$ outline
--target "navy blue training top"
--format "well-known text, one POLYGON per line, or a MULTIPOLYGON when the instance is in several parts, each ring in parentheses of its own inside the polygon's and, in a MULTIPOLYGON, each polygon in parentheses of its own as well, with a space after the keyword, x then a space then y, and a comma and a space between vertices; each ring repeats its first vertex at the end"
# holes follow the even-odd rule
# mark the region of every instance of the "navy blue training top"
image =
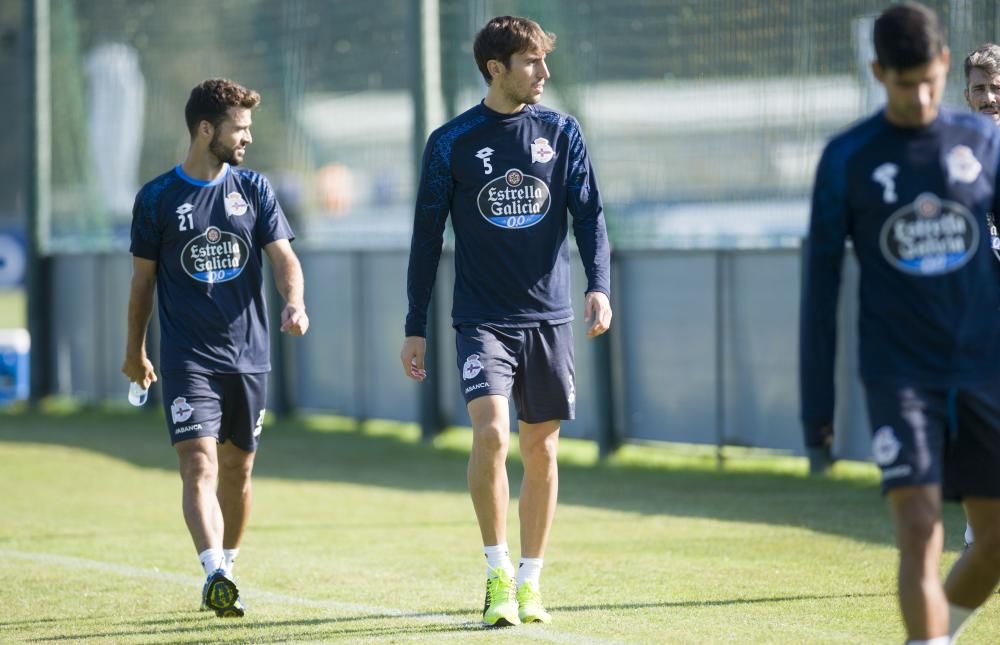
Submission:
POLYGON ((492 323, 504 326, 527 327, 572 321, 567 209, 572 215, 574 232, 588 282, 586 292, 597 291, 610 295, 610 260, 608 240, 597 182, 577 120, 540 105, 527 106, 516 114, 499 114, 480 103, 432 133, 425 148, 416 207, 407 280, 409 307, 405 325, 406 336, 426 336, 427 311, 441 253, 445 223, 451 213, 456 243, 453 324, 492 323))
POLYGON ((187 177, 180 165, 147 183, 137 195, 133 211, 131 252, 136 256, 157 262, 157 291, 161 330, 160 371, 190 371, 216 373, 257 373, 270 371, 267 318, 263 290, 261 249, 277 239, 295 239, 267 178, 254 171, 226 166, 219 177, 208 182, 187 177))
POLYGON ((824 150, 816 175, 809 238, 805 246, 800 329, 800 375, 802 419, 808 434, 833 421, 836 314, 845 239, 851 238, 860 269, 859 349, 861 374, 864 382, 938 386, 969 384, 993 379, 1000 375, 1000 266, 992 254, 987 214, 996 211, 1000 129, 982 116, 942 109, 937 119, 924 128, 909 129, 892 126, 881 111, 831 140, 824 150))

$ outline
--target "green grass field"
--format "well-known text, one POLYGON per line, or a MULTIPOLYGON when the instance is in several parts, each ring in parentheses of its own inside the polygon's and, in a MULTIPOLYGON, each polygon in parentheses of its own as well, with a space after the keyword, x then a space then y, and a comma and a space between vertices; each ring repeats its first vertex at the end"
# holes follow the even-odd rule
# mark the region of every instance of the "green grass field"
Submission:
MULTIPOLYGON (((243 620, 225 620, 197 611, 202 575, 179 510, 180 482, 160 413, 82 412, 46 415, 0 413, 0 642, 201 643, 206 642, 737 643, 899 643, 904 637, 894 598, 895 553, 873 466, 839 463, 831 478, 807 479, 803 460, 732 450, 724 472, 717 470, 711 451, 682 447, 628 447, 608 463, 598 463, 592 443, 563 441, 560 503, 541 581, 554 623, 497 630, 479 628, 484 563, 464 479, 470 433, 450 430, 430 445, 418 442, 414 427, 372 422, 357 430, 349 420, 326 418, 268 424, 256 468, 254 513, 236 570, 250 614, 243 620)), ((963 643, 996 643, 1000 620, 997 601, 992 599, 964 633, 963 643)), ((960 546, 962 519, 957 508, 947 509, 949 563, 960 546)), ((511 544, 517 554, 516 514, 512 511, 511 544)), ((521 472, 511 460, 512 490, 521 472)))

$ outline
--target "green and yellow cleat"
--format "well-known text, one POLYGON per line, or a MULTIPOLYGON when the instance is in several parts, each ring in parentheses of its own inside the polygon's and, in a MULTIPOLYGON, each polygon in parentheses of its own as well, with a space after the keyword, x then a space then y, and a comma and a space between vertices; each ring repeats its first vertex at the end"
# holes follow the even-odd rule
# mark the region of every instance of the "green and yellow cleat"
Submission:
POLYGON ((516 595, 519 608, 518 610, 519 618, 522 623, 530 623, 534 622, 547 623, 551 622, 551 616, 545 609, 542 603, 540 592, 537 585, 531 581, 526 581, 517 588, 516 595))
POLYGON ((220 610, 215 610, 217 616, 227 618, 243 617, 245 614, 245 607, 240 599, 238 597, 230 606, 220 610))
POLYGON ((486 593, 483 614, 483 624, 489 627, 502 627, 519 625, 521 621, 519 617, 515 580, 509 573, 502 569, 489 569, 486 585, 486 593))
POLYGON ((212 573, 205 582, 202 594, 202 610, 212 610, 220 617, 241 617, 245 615, 245 607, 239 599, 239 592, 234 581, 227 576, 224 570, 220 569, 212 573))

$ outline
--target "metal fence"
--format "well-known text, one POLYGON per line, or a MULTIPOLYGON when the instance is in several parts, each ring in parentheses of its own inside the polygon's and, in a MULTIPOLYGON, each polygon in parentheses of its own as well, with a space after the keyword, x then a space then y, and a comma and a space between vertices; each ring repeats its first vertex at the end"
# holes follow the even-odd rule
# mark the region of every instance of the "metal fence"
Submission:
MULTIPOLYGON (((0 228, 29 229, 19 239, 41 239, 49 273, 36 273, 29 325, 51 329, 45 376, 55 390, 93 400, 121 398, 119 372, 129 268, 126 254, 130 197, 140 185, 181 160, 188 145, 182 111, 189 89, 205 77, 228 76, 262 92, 248 164, 271 177, 298 232, 315 326, 309 336, 289 346, 285 375, 299 406, 363 416, 414 419, 418 389, 395 378, 403 305, 403 275, 417 168, 415 154, 430 129, 480 100, 485 87, 471 56, 472 37, 491 15, 527 14, 558 35, 544 102, 579 117, 602 188, 615 255, 615 325, 607 358, 590 355, 602 345, 579 340, 580 418, 566 432, 597 438, 610 417, 627 438, 729 443, 799 449, 794 357, 799 277, 796 241, 804 233, 809 189, 816 160, 827 137, 882 102, 868 69, 870 20, 886 0, 406 0, 173 0, 22 0, 0 3, 0 90, 19 99, 30 86, 37 51, 48 61, 47 93, 6 103, 7 136, 0 139, 0 228), (49 36, 43 42, 29 19, 44 7, 49 36), (41 127, 56 145, 48 164, 36 136, 41 127), (606 399, 611 410, 589 408, 606 399), (608 374, 590 367, 611 364, 608 374)), ((1000 7, 972 0, 928 0, 941 15, 954 54, 946 102, 962 104, 961 54, 1000 33, 1000 7)), ((868 451, 851 352, 840 362, 841 454, 865 457, 868 451)), ((446 310, 438 315, 441 353, 436 384, 443 419, 462 423, 465 414, 455 385, 446 310)), ((847 325, 841 346, 852 349, 852 327, 847 325)), ((450 269, 444 268, 438 285, 449 285, 450 269)))
MULTIPOLYGON (((600 440, 608 431, 627 441, 646 440, 763 447, 803 453, 798 419, 797 342, 800 261, 798 249, 617 251, 613 259, 615 320, 609 337, 611 361, 600 357, 600 343, 576 334, 578 420, 564 424, 566 436, 600 440)), ((456 355, 448 314, 450 299, 446 297, 433 332, 439 341, 439 354, 429 360, 430 379, 418 386, 403 375, 398 360, 405 300, 406 249, 357 250, 302 250, 312 326, 306 337, 282 340, 288 350, 285 365, 293 405, 299 410, 331 412, 359 418, 415 420, 418 413, 418 388, 434 388, 444 424, 469 424, 458 383, 456 355)), ((118 253, 61 254, 54 259, 52 301, 53 344, 51 371, 56 392, 91 401, 124 401, 126 383, 119 371, 125 336, 125 310, 130 272, 129 256, 118 253)), ((871 452, 854 357, 856 268, 847 263, 838 374, 838 455, 866 460, 871 452)), ((449 256, 444 256, 438 286, 446 290, 453 280, 449 256)), ((574 283, 583 284, 579 268, 574 283)))

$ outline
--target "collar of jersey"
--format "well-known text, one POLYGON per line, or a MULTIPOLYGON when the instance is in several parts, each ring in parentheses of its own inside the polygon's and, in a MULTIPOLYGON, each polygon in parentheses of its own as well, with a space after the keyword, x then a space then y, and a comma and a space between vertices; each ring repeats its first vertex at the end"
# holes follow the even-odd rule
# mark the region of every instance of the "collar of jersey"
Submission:
POLYGON ((918 135, 934 131, 951 115, 946 112, 945 106, 941 106, 937 115, 934 120, 927 124, 922 126, 911 126, 911 127, 896 125, 889 120, 886 115, 886 110, 884 107, 879 111, 879 115, 883 123, 889 130, 906 135, 918 135))
POLYGON ((230 165, 228 163, 224 163, 224 169, 215 179, 208 181, 198 180, 187 175, 183 170, 181 164, 179 164, 174 168, 179 177, 190 184, 200 187, 211 186, 217 185, 223 182, 228 175, 231 169, 230 165))
POLYGON ((535 106, 528 104, 525 105, 523 109, 518 112, 512 113, 501 113, 493 110, 485 105, 485 101, 481 101, 479 105, 482 112, 487 116, 496 119, 504 120, 507 119, 518 119, 534 112, 535 106))

